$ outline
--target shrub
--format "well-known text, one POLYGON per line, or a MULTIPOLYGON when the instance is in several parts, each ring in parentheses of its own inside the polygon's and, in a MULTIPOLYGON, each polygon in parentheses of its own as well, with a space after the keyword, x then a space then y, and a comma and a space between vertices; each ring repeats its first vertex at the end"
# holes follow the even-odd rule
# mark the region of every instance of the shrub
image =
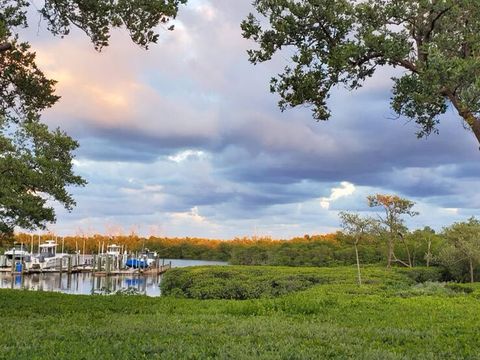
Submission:
POLYGON ((433 282, 437 282, 442 281, 444 277, 442 269, 437 267, 417 267, 413 268, 404 268, 398 269, 399 272, 405 274, 416 283, 433 282))
POLYGON ((173 295, 177 296, 181 294, 186 298, 207 299, 235 299, 240 300, 279 296, 306 289, 321 282, 327 282, 326 278, 309 268, 282 268, 262 267, 260 271, 253 267, 213 267, 198 267, 175 269, 166 273, 161 283, 162 294, 169 296, 173 295))
POLYGON ((418 296, 424 296, 429 295, 427 296, 440 295, 448 295, 450 296, 456 293, 450 288, 446 286, 446 283, 432 282, 428 281, 423 283, 416 284, 409 289, 398 292, 398 295, 403 297, 418 296))

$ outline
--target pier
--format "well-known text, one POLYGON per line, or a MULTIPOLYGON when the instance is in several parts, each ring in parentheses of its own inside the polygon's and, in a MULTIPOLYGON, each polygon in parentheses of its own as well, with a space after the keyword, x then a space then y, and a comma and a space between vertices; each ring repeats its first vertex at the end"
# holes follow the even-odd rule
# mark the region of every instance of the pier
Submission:
POLYGON ((27 258, 8 262, 4 255, 0 255, 0 273, 9 273, 13 275, 23 275, 49 273, 65 273, 70 274, 85 273, 89 273, 95 276, 143 275, 160 275, 171 269, 171 262, 165 263, 163 260, 156 257, 150 261, 148 265, 146 260, 141 260, 133 255, 122 254, 116 255, 101 254, 95 255, 61 254, 62 256, 56 259, 54 265, 47 267, 38 266, 27 258), (132 267, 127 265, 129 259, 135 259, 139 266, 132 267))

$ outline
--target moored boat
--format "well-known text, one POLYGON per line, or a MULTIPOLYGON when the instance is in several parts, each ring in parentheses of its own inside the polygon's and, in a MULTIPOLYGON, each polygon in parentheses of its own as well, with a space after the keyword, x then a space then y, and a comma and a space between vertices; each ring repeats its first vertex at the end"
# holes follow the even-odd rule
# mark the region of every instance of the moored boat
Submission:
POLYGON ((57 253, 56 249, 58 245, 55 240, 48 240, 44 243, 39 245, 39 253, 31 258, 31 261, 27 265, 27 269, 32 270, 42 270, 60 268, 65 268, 68 264, 68 254, 61 253, 57 253))
POLYGON ((12 266, 12 263, 23 262, 29 261, 30 259, 30 254, 25 248, 23 243, 15 243, 11 249, 6 251, 5 252, 4 254, 6 262, 5 261, 5 266, 9 267, 12 266))
POLYGON ((117 257, 121 255, 122 251, 122 246, 114 244, 111 244, 107 246, 107 250, 106 255, 114 256, 117 257))
POLYGON ((147 250, 149 249, 144 249, 139 255, 138 253, 138 257, 132 257, 127 259, 125 263, 125 266, 130 268, 139 269, 145 269, 152 266, 155 262, 157 258, 157 253, 152 251, 147 250))

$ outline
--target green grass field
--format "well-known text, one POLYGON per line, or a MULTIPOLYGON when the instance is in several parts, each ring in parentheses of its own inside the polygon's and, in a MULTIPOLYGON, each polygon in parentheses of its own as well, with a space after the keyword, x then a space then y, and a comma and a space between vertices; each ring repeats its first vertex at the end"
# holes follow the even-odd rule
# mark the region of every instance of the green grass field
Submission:
MULTIPOLYGON (((265 281, 273 279, 275 284, 286 278, 296 283, 295 276, 321 279, 303 286, 304 290, 294 289, 285 295, 262 291, 259 299, 241 300, 202 300, 181 298, 185 293, 173 290, 174 297, 150 298, 139 296, 84 296, 8 290, 0 290, 0 319, 2 327, 0 339, 0 358, 7 359, 217 359, 480 359, 480 287, 476 285, 447 286, 437 283, 416 284, 411 278, 419 277, 406 272, 372 267, 364 270, 365 285, 361 287, 355 285, 355 268, 258 268, 231 267, 208 270, 204 268, 189 269, 191 279, 207 277, 208 272, 221 272, 235 281, 246 272, 256 272, 259 286, 265 290, 265 281), (204 276, 193 275, 202 271, 204 276)), ((177 286, 202 288, 193 281, 187 282, 170 279, 170 290, 177 286)), ((170 277, 189 279, 185 274, 172 273, 170 277)), ((249 286, 255 286, 255 276, 250 276, 249 286)), ((203 282, 205 287, 212 286, 211 278, 203 282)))

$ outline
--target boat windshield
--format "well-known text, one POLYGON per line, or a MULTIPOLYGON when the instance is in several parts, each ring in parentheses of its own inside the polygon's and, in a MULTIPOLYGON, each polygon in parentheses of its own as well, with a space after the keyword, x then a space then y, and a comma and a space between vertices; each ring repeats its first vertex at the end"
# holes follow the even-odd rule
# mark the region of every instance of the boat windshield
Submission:
POLYGON ((140 254, 143 257, 150 259, 155 259, 156 255, 156 253, 155 252, 147 251, 140 254))
POLYGON ((51 257, 55 256, 55 251, 56 245, 41 245, 40 248, 40 254, 44 256, 45 257, 51 257))
POLYGON ((21 244, 14 244, 13 249, 11 250, 15 249, 15 251, 22 251, 26 250, 26 249, 23 243, 21 244))

